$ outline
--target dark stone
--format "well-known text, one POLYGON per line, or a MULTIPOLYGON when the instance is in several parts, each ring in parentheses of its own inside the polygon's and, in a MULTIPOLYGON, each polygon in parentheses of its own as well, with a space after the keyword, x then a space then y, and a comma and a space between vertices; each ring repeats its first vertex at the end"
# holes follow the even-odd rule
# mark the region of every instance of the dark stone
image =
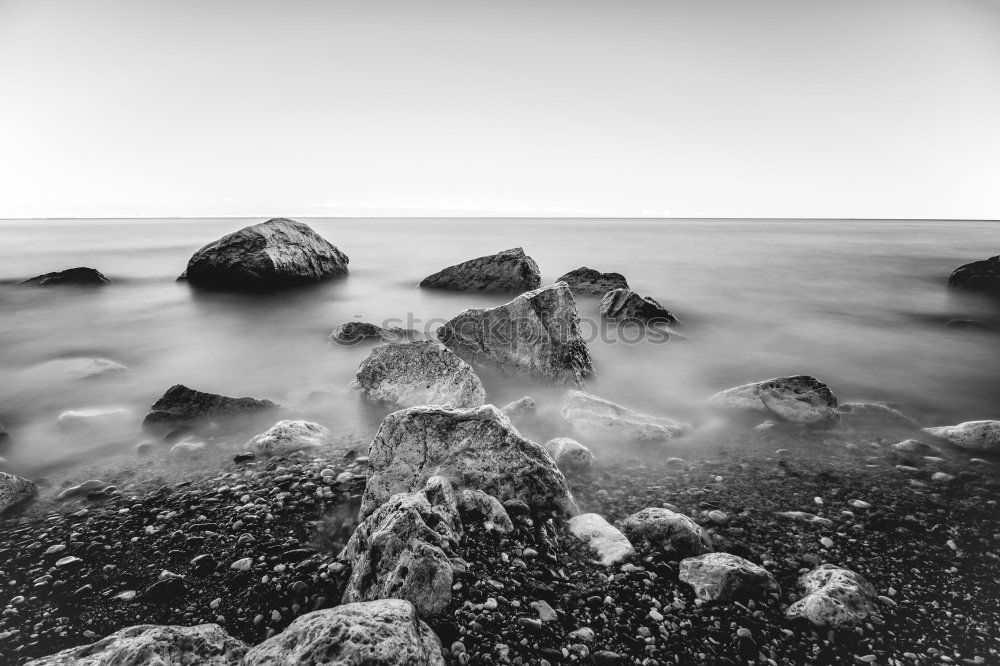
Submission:
POLYGON ((147 588, 143 594, 143 598, 147 601, 157 604, 167 603, 183 596, 186 591, 186 586, 182 578, 178 577, 170 577, 162 580, 158 581, 147 588))
POLYGON ((451 266, 429 276, 420 282, 420 287, 458 290, 504 292, 522 292, 538 288, 541 282, 538 265, 533 259, 525 254, 522 248, 513 248, 496 254, 480 257, 451 266))
POLYGON ((655 323, 676 324, 678 320, 659 303, 650 297, 642 297, 630 289, 625 288, 608 291, 601 301, 600 308, 601 315, 607 319, 638 322, 651 324, 655 323))
POLYGON ((79 267, 57 272, 53 272, 41 275, 23 281, 19 284, 34 286, 52 286, 57 285, 80 286, 89 286, 110 284, 111 280, 95 269, 86 267, 79 267))
POLYGON ((248 462, 254 459, 255 455, 250 452, 242 452, 234 455, 234 462, 238 464, 248 462))
POLYGON ((605 650, 601 650, 593 653, 592 655, 595 666, 619 666, 625 663, 625 659, 620 655, 614 652, 605 650))
POLYGON ((170 428, 177 425, 260 413, 280 409, 279 405, 268 400, 260 400, 248 397, 236 398, 201 392, 182 385, 175 385, 153 404, 143 423, 144 428, 170 428))
POLYGON ((952 328, 963 329, 990 329, 991 326, 983 321, 970 319, 951 319, 945 322, 945 326, 952 328))
POLYGON ((191 560, 192 572, 195 576, 203 577, 208 576, 216 570, 217 566, 217 560, 210 554, 201 554, 191 560))
POLYGON ((349 322, 341 325, 332 332, 329 338, 331 342, 344 345, 350 345, 366 340, 377 340, 387 342, 400 342, 412 339, 417 336, 417 331, 398 327, 390 327, 386 328, 367 322, 349 322))
POLYGON ((963 265, 953 271, 948 280, 949 286, 976 291, 984 291, 1000 293, 1000 254, 984 260, 963 265))
POLYGON ((618 273, 604 273, 588 267, 581 267, 558 278, 558 281, 567 283, 574 295, 583 294, 600 296, 615 289, 628 289, 629 286, 625 277, 618 273))

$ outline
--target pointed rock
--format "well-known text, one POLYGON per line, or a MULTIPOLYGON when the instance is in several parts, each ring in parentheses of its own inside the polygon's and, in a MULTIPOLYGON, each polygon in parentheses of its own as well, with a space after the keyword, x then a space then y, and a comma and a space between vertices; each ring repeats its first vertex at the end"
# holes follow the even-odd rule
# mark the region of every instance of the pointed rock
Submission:
POLYGON ((174 385, 153 404, 143 423, 143 427, 169 429, 175 426, 263 413, 279 409, 279 405, 268 400, 260 400, 247 397, 235 398, 197 391, 182 385, 174 385))
POLYGON ((969 421, 956 425, 924 428, 923 431, 940 438, 944 439, 965 450, 992 453, 1000 453, 1000 421, 994 420, 969 421))
POLYGON ((523 249, 518 247, 463 262, 444 269, 427 277, 420 282, 420 287, 470 291, 507 292, 521 292, 537 288, 540 284, 540 275, 537 263, 524 253, 523 249))
POLYGON ((405 407, 420 405, 450 405, 456 407, 476 407, 485 404, 485 390, 480 379, 470 365, 457 356, 450 348, 433 341, 388 344, 375 347, 360 365, 353 386, 367 400, 405 407))

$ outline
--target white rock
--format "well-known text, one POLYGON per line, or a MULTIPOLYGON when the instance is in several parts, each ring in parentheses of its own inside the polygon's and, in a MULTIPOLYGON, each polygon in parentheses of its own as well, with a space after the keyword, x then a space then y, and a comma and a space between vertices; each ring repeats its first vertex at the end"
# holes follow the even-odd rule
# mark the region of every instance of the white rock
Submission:
POLYGON ((455 407, 477 407, 485 404, 485 390, 481 381, 470 365, 461 359, 450 349, 435 341, 419 341, 381 345, 373 349, 360 365, 353 386, 365 399, 403 407, 422 405, 449 405, 455 407))
POLYGON ((679 579, 693 588, 697 597, 705 601, 730 601, 735 600, 743 602, 751 598, 762 598, 771 592, 779 592, 779 587, 772 574, 762 567, 739 556, 721 553, 708 553, 680 561, 679 579))
POLYGON ((586 513, 572 517, 569 522, 570 531, 577 537, 588 544, 596 551, 601 562, 606 566, 612 566, 633 555, 636 551, 628 538, 618 529, 612 525, 600 515, 595 513, 586 513))
POLYGON ((634 411, 609 401, 581 391, 571 390, 564 395, 561 407, 562 418, 579 434, 595 438, 610 438, 640 441, 663 441, 679 436, 691 426, 669 418, 648 416, 634 411))
POLYGON ((269 430, 254 437, 247 444, 248 448, 258 457, 286 455, 296 451, 317 449, 329 445, 329 430, 323 426, 316 423, 300 420, 283 420, 274 424, 269 430))
POLYGON ((557 437, 546 442, 544 446, 549 451, 559 468, 564 471, 582 472, 590 469, 594 461, 594 455, 587 447, 573 439, 565 437, 557 437))
POLYGON ((972 451, 983 452, 1000 452, 1000 420, 982 420, 966 422, 952 426, 947 426, 924 428, 923 431, 940 438, 944 439, 961 448, 972 451))
POLYGON ((877 595, 875 588, 862 576, 852 571, 829 564, 824 564, 802 575, 798 582, 807 595, 793 604, 785 611, 788 618, 803 618, 818 626, 840 626, 856 624, 866 619, 875 611, 877 595))

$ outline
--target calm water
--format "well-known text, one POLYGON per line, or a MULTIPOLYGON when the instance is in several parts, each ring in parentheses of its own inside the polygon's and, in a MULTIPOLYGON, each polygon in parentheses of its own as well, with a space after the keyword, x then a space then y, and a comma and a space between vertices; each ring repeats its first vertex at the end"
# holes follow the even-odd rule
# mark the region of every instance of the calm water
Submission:
MULTIPOLYGON (((1 452, 7 470, 28 474, 127 451, 141 439, 136 427, 152 402, 175 382, 218 393, 272 398, 341 432, 369 438, 384 411, 359 404, 347 386, 370 346, 330 347, 326 338, 334 326, 353 319, 376 321, 411 318, 420 329, 466 308, 500 304, 507 298, 469 293, 449 294, 416 289, 420 278, 451 263, 520 245, 540 263, 544 284, 581 265, 625 273, 635 291, 658 299, 681 320, 687 341, 664 344, 591 342, 599 376, 593 392, 643 410, 699 422, 703 400, 717 389, 791 372, 813 374, 830 384, 841 399, 894 400, 927 425, 1000 416, 998 333, 944 327, 949 318, 976 318, 1000 327, 1000 302, 947 289, 944 281, 955 266, 1000 252, 1000 224, 972 222, 906 222, 543 220, 307 220, 312 226, 351 257, 349 278, 272 297, 202 293, 174 280, 197 247, 255 220, 206 220, 0 221, 0 280, 10 281, 80 265, 96 267, 118 283, 102 289, 29 288, 0 283, 0 418, 13 436, 1 452), (55 423, 63 410, 122 406, 131 414, 96 430, 67 429, 55 423), (79 377, 71 358, 105 357, 129 368, 94 378, 79 377)), ((490 400, 499 404, 529 393, 539 399, 548 430, 537 437, 557 433, 556 391, 483 370, 490 400)), ((596 299, 578 302, 583 319, 597 317, 596 299)))

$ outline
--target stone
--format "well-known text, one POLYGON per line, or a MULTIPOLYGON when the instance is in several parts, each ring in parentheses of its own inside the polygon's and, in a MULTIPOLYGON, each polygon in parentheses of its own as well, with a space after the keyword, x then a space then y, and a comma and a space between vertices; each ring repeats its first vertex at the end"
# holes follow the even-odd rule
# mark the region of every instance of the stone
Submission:
POLYGON ((254 455, 260 457, 287 455, 297 451, 321 449, 330 445, 330 434, 327 428, 316 423, 302 420, 283 420, 276 423, 265 432, 257 435, 248 441, 247 446, 254 455))
POLYGON ((704 601, 715 602, 724 602, 737 601, 744 603, 749 599, 762 599, 772 592, 780 591, 778 584, 771 573, 762 567, 741 557, 729 553, 715 552, 684 559, 680 562, 679 579, 693 588, 696 596, 704 601))
POLYGON ((578 390, 568 390, 561 403, 561 415, 564 420, 576 432, 584 436, 595 439, 608 438, 632 441, 665 441, 684 434, 691 426, 666 417, 657 417, 645 415, 599 397, 578 390))
POLYGON ((710 404, 720 408, 764 413, 792 423, 803 424, 830 424, 838 421, 840 417, 837 407, 837 399, 827 385, 810 376, 799 375, 766 380, 732 388, 719 392, 709 399, 710 404))
POLYGON ((651 297, 643 297, 628 288, 621 288, 606 292, 600 304, 600 313, 605 319, 635 322, 647 324, 677 324, 677 319, 665 308, 651 297))
POLYGON ((125 408, 109 407, 73 410, 66 410, 59 414, 57 422, 60 427, 67 428, 94 428, 112 425, 119 425, 132 418, 132 412, 125 408))
POLYGON ((876 609, 877 593, 874 587, 860 574, 831 564, 824 564, 804 574, 798 580, 799 585, 806 593, 804 597, 790 605, 786 610, 786 617, 791 618, 802 618, 817 626, 836 627, 858 624, 868 618, 876 609))
POLYGON ((185 272, 181 277, 193 285, 206 288, 239 291, 261 291, 317 282, 347 274, 349 259, 342 251, 324 239, 306 224, 283 218, 277 218, 233 232, 201 248, 190 258, 185 272))
POLYGON ((689 517, 666 508, 650 507, 639 511, 616 524, 633 543, 644 542, 678 559, 705 554, 714 551, 711 539, 705 530, 689 517))
POLYGON ((624 533, 612 525, 601 515, 594 513, 584 513, 571 518, 569 522, 569 528, 572 534, 586 543, 597 552, 598 558, 604 566, 613 566, 634 555, 635 549, 624 533))
POLYGON ((594 455, 587 447, 575 440, 567 437, 556 437, 545 443, 544 447, 552 456, 561 471, 583 472, 588 470, 592 467, 594 460, 594 455))
POLYGON ((518 247, 463 262, 444 269, 425 278, 419 285, 423 288, 432 288, 471 291, 506 292, 522 292, 538 288, 540 284, 540 274, 538 265, 533 259, 525 254, 522 248, 518 247))
POLYGON ((241 666, 276 666, 286 664, 323 664, 327 666, 445 666, 440 641, 428 625, 420 619, 413 605, 404 600, 389 599, 376 601, 348 604, 305 614, 296 619, 283 631, 269 638, 247 652, 241 666))
POLYGON ((574 298, 565 283, 557 283, 522 294, 506 304, 494 308, 465 310, 439 328, 436 335, 442 342, 468 361, 485 363, 557 384, 580 385, 595 374, 589 350, 579 331, 579 319, 574 298))
POLYGON ((883 403, 859 402, 842 403, 838 408, 842 419, 896 426, 907 428, 920 428, 918 423, 898 410, 883 403))
POLYGON ((183 385, 175 385, 166 391, 151 407, 143 422, 144 429, 168 430, 176 426, 255 415, 280 409, 279 405, 268 400, 262 400, 246 397, 236 398, 207 393, 191 389, 183 385))
POLYGON ((443 475, 458 489, 467 488, 478 489, 504 502, 513 499, 521 500, 535 510, 554 510, 575 514, 577 509, 564 477, 546 451, 539 445, 523 437, 495 406, 485 405, 477 408, 462 409, 433 406, 418 406, 393 412, 385 417, 370 446, 368 480, 362 499, 361 518, 366 517, 396 493, 413 491, 421 488, 432 475, 443 475))
POLYGON ((485 404, 486 395, 483 384, 472 368, 449 348, 435 341, 414 342, 388 344, 375 347, 360 365, 352 386, 365 399, 401 407, 421 405, 450 405, 454 407, 476 407, 485 404))
POLYGON ((110 284, 111 280, 95 269, 86 267, 78 267, 61 271, 48 273, 25 280, 19 284, 30 286, 98 286, 110 284))
POLYGON ((375 324, 366 322, 347 322, 334 329, 329 338, 331 342, 344 345, 352 345, 367 340, 376 340, 386 342, 401 342, 412 339, 417 336, 417 330, 392 327, 384 328, 375 324))
POLYGON ((56 500, 63 500, 74 496, 83 495, 96 490, 101 490, 108 485, 102 480, 96 479, 92 479, 82 483, 65 489, 59 493, 56 500))
POLYGON ((925 455, 933 452, 937 452, 936 448, 919 440, 913 439, 907 439, 902 441, 892 444, 890 448, 893 452, 900 454, 925 455))
POLYGON ((992 453, 1000 453, 1000 420, 981 420, 966 422, 957 425, 923 428, 923 431, 934 436, 948 441, 954 445, 969 451, 992 453))
POLYGON ((507 404, 500 408, 501 412, 510 419, 513 420, 524 416, 530 413, 534 413, 537 409, 537 404, 534 398, 525 395, 524 397, 507 404))
POLYGON ((566 283, 575 295, 593 295, 602 296, 610 291, 617 289, 628 289, 627 279, 619 273, 605 273, 586 267, 582 267, 562 275, 557 281, 566 283))
POLYGON ((172 445, 169 451, 170 456, 182 458, 195 458, 204 453, 207 448, 207 444, 202 441, 194 441, 186 440, 172 445))
POLYGON ((456 495, 458 509, 466 525, 470 523, 470 518, 483 524, 485 529, 507 534, 514 530, 513 524, 503 504, 496 498, 478 489, 462 488, 456 495))
POLYGON ((1000 255, 963 265, 953 271, 948 280, 949 286, 973 291, 994 292, 1000 292, 1000 255))
POLYGON ((0 515, 26 502, 32 498, 37 494, 37 486, 33 481, 11 474, 0 472, 0 515))

